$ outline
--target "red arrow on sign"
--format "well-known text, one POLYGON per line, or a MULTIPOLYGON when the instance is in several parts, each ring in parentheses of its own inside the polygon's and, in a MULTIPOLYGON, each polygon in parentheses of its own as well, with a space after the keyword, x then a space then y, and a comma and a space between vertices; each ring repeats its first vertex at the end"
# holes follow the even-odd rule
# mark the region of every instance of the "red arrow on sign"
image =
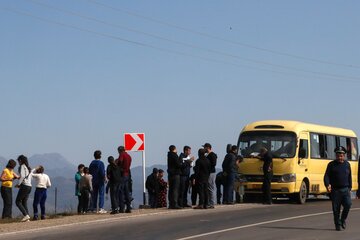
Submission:
POLYGON ((143 133, 125 133, 124 136, 124 142, 125 150, 128 151, 144 151, 145 149, 145 134, 143 133))

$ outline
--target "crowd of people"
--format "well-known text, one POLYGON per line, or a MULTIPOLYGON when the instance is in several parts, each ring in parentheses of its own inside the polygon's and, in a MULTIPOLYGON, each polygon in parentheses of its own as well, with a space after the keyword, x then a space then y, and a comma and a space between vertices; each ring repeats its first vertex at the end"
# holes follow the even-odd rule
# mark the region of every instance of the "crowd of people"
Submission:
POLYGON ((52 186, 49 176, 44 173, 44 167, 40 165, 33 169, 30 168, 27 157, 21 154, 17 159, 19 164, 18 175, 14 170, 17 164, 15 160, 11 159, 8 162, 0 177, 1 182, 1 196, 3 200, 3 206, 2 219, 12 218, 12 206, 13 202, 12 189, 14 180, 19 180, 15 186, 15 187, 19 189, 16 198, 15 203, 24 217, 20 220, 23 222, 27 222, 31 219, 27 204, 32 187, 32 180, 34 180, 36 186, 33 202, 33 220, 45 220, 45 205, 47 197, 47 189, 52 186), (40 217, 39 219, 38 207, 40 203, 40 217))
POLYGON ((75 194, 78 198, 78 206, 77 210, 79 214, 84 214, 88 212, 107 213, 104 207, 105 192, 110 192, 111 206, 111 210, 110 214, 125 213, 131 213, 131 204, 132 198, 131 194, 132 190, 131 171, 130 171, 132 159, 130 155, 126 152, 124 147, 120 146, 118 149, 119 156, 116 160, 113 156, 108 156, 108 165, 105 170, 105 165, 101 159, 101 151, 97 149, 94 153, 94 159, 87 168, 83 163, 78 166, 78 171, 75 175, 75 194))
MULTIPOLYGON (((178 155, 176 147, 172 144, 169 148, 167 163, 167 182, 164 178, 165 170, 154 168, 146 180, 146 188, 148 192, 148 203, 151 208, 160 208, 179 209, 189 207, 200 209, 214 208, 214 204, 233 204, 234 184, 237 165, 241 159, 237 154, 236 145, 230 148, 222 164, 221 181, 220 186, 216 174, 217 156, 212 150, 211 144, 206 143, 198 151, 197 159, 191 155, 191 147, 184 145, 183 152, 178 155), (191 191, 191 200, 188 202, 188 196, 191 191), (219 189, 223 186, 223 195, 219 189), (219 201, 222 195, 223 201, 219 201)), ((101 159, 103 155, 99 149, 94 152, 94 159, 88 167, 83 164, 78 164, 78 170, 75 175, 75 194, 78 199, 77 213, 82 214, 90 212, 103 214, 108 212, 104 209, 105 194, 110 193, 111 205, 111 214, 124 213, 131 213, 132 192, 131 165, 132 159, 123 146, 117 148, 119 156, 115 159, 112 155, 108 157, 108 163, 107 168, 101 159)), ((17 174, 14 170, 17 164, 15 160, 10 160, 1 175, 1 194, 4 204, 2 218, 12 218, 12 191, 13 183, 17 180, 15 187, 19 189, 15 202, 23 216, 21 221, 25 222, 31 219, 27 204, 32 188, 35 183, 35 188, 33 203, 33 220, 46 219, 45 205, 47 197, 47 190, 51 185, 49 176, 44 173, 44 166, 38 166, 32 170, 26 156, 20 155, 17 160, 19 165, 17 174), (40 205, 40 216, 38 210, 38 205, 40 205)))

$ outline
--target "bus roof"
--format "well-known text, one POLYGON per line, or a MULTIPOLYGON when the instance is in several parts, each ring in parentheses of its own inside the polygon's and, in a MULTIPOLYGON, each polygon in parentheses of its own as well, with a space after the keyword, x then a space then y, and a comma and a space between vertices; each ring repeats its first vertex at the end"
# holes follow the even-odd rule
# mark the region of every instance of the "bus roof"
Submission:
POLYGON ((340 128, 321 125, 306 123, 298 121, 282 120, 266 120, 264 121, 259 121, 251 123, 245 126, 242 130, 242 132, 249 131, 262 131, 266 130, 279 131, 291 131, 296 133, 305 132, 312 132, 328 134, 344 136, 351 137, 356 137, 356 134, 352 130, 340 128))

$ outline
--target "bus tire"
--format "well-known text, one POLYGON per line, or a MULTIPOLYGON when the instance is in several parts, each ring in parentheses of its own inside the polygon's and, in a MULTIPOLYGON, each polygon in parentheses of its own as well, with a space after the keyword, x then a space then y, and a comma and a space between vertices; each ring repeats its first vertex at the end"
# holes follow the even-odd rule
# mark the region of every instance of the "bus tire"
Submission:
POLYGON ((300 189, 299 193, 296 193, 295 198, 297 202, 297 203, 301 204, 305 204, 308 194, 308 189, 307 185, 305 181, 302 181, 300 188, 300 189))

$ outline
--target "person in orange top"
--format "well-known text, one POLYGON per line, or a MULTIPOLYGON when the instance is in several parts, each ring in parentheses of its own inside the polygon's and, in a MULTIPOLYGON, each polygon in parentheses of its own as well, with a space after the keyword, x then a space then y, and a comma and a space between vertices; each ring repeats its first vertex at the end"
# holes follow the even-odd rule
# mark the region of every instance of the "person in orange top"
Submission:
POLYGON ((14 172, 14 169, 16 165, 16 161, 12 159, 10 159, 6 167, 3 171, 1 175, 0 180, 2 181, 1 188, 1 196, 3 199, 3 208, 2 217, 3 219, 8 218, 12 218, 12 190, 13 180, 21 178, 14 172))

